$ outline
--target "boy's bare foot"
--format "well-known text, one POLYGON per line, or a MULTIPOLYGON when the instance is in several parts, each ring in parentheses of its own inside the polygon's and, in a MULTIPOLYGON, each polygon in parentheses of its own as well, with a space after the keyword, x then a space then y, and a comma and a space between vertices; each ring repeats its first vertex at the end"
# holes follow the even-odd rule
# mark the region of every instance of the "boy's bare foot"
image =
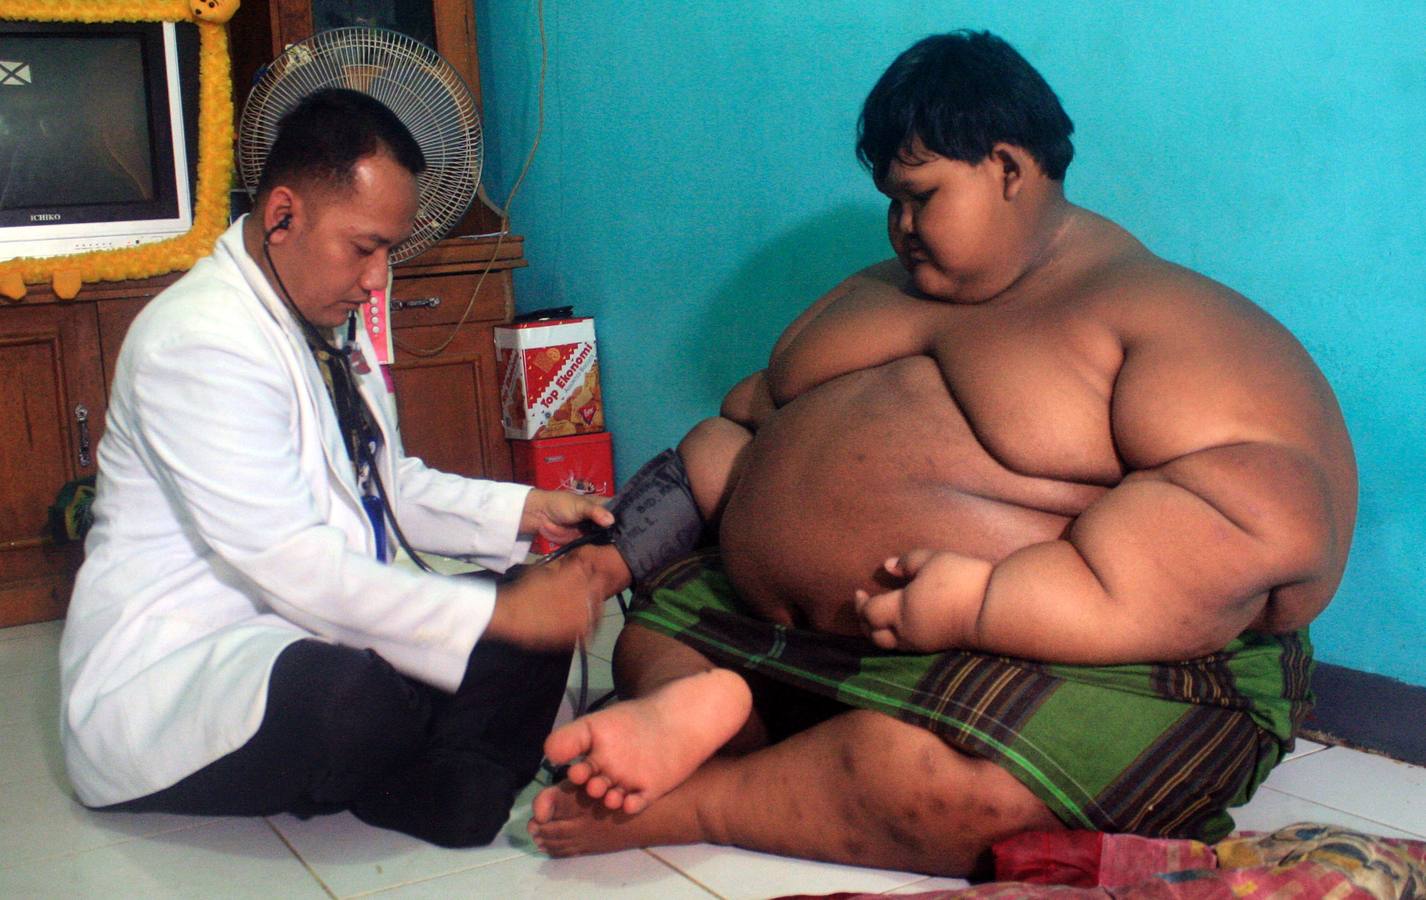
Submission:
POLYGON ((527 830, 537 847, 552 858, 615 851, 634 847, 636 838, 626 826, 633 818, 628 813, 606 809, 601 802, 590 797, 577 785, 566 781, 541 791, 534 802, 534 815, 527 825, 527 830))
MULTIPOLYGON (((542 792, 535 803, 536 816, 527 824, 527 830, 538 849, 552 857, 564 857, 611 852, 639 847, 694 842, 707 838, 700 832, 697 817, 688 810, 669 808, 678 795, 663 800, 641 815, 631 815, 621 810, 609 810, 600 801, 590 797, 578 786, 566 781, 542 792)), ((687 807, 682 802, 675 807, 687 807)))
MULTIPOLYGON (((676 787, 739 731, 751 711, 751 691, 740 675, 725 669, 714 669, 671 681, 649 694, 580 718, 554 731, 545 742, 545 754, 556 766, 571 762, 568 779, 609 809, 636 815, 651 802, 676 787)), ((550 788, 538 795, 534 804, 534 822, 550 822, 559 788, 550 788)))

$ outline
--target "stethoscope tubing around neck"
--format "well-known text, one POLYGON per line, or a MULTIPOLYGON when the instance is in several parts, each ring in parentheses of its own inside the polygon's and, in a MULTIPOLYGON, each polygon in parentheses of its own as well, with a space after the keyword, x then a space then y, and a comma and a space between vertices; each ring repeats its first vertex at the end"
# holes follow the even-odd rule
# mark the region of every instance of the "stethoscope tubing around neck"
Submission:
MULTIPOLYGON (((333 372, 333 380, 339 377, 346 381, 343 393, 349 396, 348 402, 359 405, 359 409, 351 409, 351 414, 358 417, 360 431, 355 442, 358 457, 356 465, 366 464, 387 519, 400 545, 421 570, 430 573, 435 572, 412 548, 399 525, 380 472, 380 467, 370 450, 368 431, 379 431, 370 409, 361 393, 351 368, 350 353, 355 344, 356 326, 356 313, 349 314, 347 340, 344 347, 339 349, 332 345, 302 313, 289 292, 270 254, 270 237, 274 231, 287 227, 287 219, 265 232, 262 245, 264 257, 277 284, 279 296, 298 325, 312 352, 328 353, 341 373, 333 372)), ((341 427, 346 429, 335 383, 327 392, 341 427)))

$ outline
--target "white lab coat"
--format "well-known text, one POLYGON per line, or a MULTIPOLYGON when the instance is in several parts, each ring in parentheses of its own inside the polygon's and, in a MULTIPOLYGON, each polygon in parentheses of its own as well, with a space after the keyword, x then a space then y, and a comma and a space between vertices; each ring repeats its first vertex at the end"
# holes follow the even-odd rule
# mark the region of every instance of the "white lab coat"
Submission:
MULTIPOLYGON (((377 651, 403 674, 449 691, 460 685, 468 657, 491 617, 495 591, 492 581, 435 577, 383 564, 375 558, 374 532, 359 499, 353 471, 319 371, 295 323, 243 246, 241 219, 223 235, 213 253, 150 303, 135 321, 120 352, 102 441, 94 526, 89 534, 61 643, 62 735, 66 765, 79 798, 90 807, 117 803, 159 791, 245 744, 262 721, 271 664, 289 643, 311 637, 377 651)), ((403 530, 416 548, 466 558, 499 572, 525 556, 529 545, 516 534, 528 486, 460 478, 432 470, 401 452, 391 401, 378 368, 358 377, 385 438, 379 467, 403 530)), ((372 348, 363 333, 358 342, 370 361, 372 348)))

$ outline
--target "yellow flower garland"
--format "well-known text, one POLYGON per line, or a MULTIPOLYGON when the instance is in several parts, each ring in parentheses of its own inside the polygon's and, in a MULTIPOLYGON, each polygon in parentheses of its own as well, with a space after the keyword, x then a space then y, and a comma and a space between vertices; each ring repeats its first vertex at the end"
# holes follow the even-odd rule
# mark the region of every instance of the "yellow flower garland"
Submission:
POLYGON ((89 22, 124 21, 197 21, 200 35, 200 82, 197 184, 193 227, 182 236, 127 248, 44 258, 26 257, 0 262, 0 294, 18 301, 26 295, 26 285, 51 280, 55 294, 64 300, 76 297, 82 282, 140 279, 188 268, 209 252, 227 225, 233 133, 233 114, 226 23, 238 6, 238 0, 191 0, 149 0, 5 0, 0 18, 15 20, 89 22))

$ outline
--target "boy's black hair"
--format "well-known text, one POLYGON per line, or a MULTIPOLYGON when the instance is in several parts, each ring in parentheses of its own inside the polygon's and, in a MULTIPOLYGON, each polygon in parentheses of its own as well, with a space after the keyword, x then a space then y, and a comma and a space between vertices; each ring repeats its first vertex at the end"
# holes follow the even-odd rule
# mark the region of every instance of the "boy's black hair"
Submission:
POLYGON ((305 96, 279 122, 277 136, 266 159, 256 192, 260 197, 279 184, 301 181, 337 188, 349 188, 353 182, 355 163, 377 152, 385 152, 415 176, 427 169, 424 155, 408 129, 392 111, 378 100, 362 92, 338 88, 326 88, 305 96))
POLYGON ((945 158, 976 164, 988 157, 997 141, 1019 146, 1032 155, 1048 178, 1062 181, 1074 152, 1069 138, 1074 127, 1055 94, 1038 72, 1009 44, 988 32, 959 31, 926 37, 899 55, 881 77, 865 101, 858 124, 857 157, 879 183, 895 159, 913 163, 911 148, 917 138, 926 149, 945 158))

